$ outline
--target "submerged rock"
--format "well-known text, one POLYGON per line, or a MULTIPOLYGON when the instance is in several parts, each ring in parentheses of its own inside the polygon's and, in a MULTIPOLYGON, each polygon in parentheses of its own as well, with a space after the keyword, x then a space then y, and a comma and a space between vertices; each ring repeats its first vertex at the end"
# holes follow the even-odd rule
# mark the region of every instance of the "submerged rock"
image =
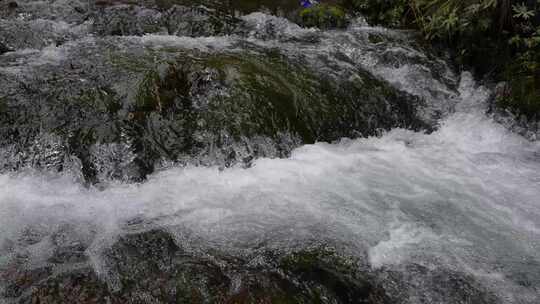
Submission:
MULTIPOLYGON (((112 244, 99 250, 98 256, 75 261, 69 258, 56 260, 54 265, 35 268, 23 262, 16 264, 19 270, 12 272, 4 272, 4 282, 8 284, 2 296, 20 303, 234 303, 365 303, 374 304, 407 303, 414 291, 409 288, 422 288, 421 296, 438 297, 446 303, 498 303, 470 278, 443 270, 429 270, 425 268, 411 268, 410 272, 417 276, 416 281, 423 281, 421 286, 411 285, 396 273, 389 270, 375 272, 353 258, 340 255, 332 248, 317 246, 285 252, 263 249, 244 255, 236 255, 209 248, 205 249, 203 254, 196 250, 179 246, 172 234, 160 229, 140 230, 136 229, 121 236, 112 244)), ((54 243, 59 247, 66 243, 54 243)))

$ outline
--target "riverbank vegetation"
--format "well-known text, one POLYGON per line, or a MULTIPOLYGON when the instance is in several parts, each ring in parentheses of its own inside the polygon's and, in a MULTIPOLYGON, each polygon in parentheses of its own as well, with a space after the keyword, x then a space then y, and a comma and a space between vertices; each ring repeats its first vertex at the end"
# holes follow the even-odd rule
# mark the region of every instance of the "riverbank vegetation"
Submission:
POLYGON ((473 70, 477 76, 484 77, 504 83, 497 92, 497 103, 501 108, 509 110, 518 115, 524 115, 529 119, 536 120, 540 119, 540 0, 372 0, 343 0, 341 5, 349 11, 360 13, 366 17, 370 23, 396 28, 413 28, 421 31, 424 39, 430 44, 450 50, 457 64, 464 68, 473 70))

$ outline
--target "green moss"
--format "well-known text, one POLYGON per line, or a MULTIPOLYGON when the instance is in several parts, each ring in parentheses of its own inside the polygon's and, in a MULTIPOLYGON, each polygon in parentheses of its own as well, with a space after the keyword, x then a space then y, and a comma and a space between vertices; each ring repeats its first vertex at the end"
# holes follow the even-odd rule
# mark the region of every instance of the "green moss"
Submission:
MULTIPOLYGON (((330 142, 343 137, 355 137, 374 134, 379 130, 397 126, 416 128, 421 127, 415 113, 415 100, 411 100, 408 95, 398 92, 386 83, 371 76, 366 72, 358 71, 353 75, 343 75, 343 82, 310 68, 309 64, 290 59, 275 51, 269 51, 264 54, 241 53, 219 54, 179 51, 175 54, 167 53, 152 61, 160 63, 151 68, 151 63, 145 64, 150 68, 134 72, 130 78, 139 80, 129 84, 130 90, 137 93, 127 97, 128 126, 137 138, 137 148, 149 156, 144 164, 154 162, 153 157, 182 161, 187 155, 206 154, 210 144, 220 151, 225 167, 245 160, 228 148, 233 144, 242 144, 254 138, 263 138, 275 147, 274 156, 287 156, 291 146, 301 143, 330 142)), ((124 67, 131 69, 137 59, 127 57, 116 62, 120 70, 124 67)), ((251 153, 255 156, 268 156, 255 147, 251 153)))
POLYGON ((139 112, 158 112, 160 113, 169 109, 175 104, 176 99, 183 99, 187 98, 189 94, 190 84, 188 80, 188 69, 180 64, 172 62, 164 66, 165 70, 162 74, 158 73, 157 69, 152 69, 146 72, 137 86, 137 92, 135 96, 135 106, 134 111, 139 112))
POLYGON ((334 28, 342 28, 347 25, 347 21, 346 17, 345 12, 341 7, 335 5, 325 4, 320 4, 301 10, 299 14, 300 20, 302 25, 308 27, 318 27, 323 29, 334 28))
POLYGON ((214 84, 218 84, 225 93, 221 94, 209 94, 205 111, 197 111, 197 120, 204 123, 204 127, 209 131, 218 133, 224 130, 237 139, 246 136, 263 135, 273 137, 283 133, 295 135, 305 143, 312 143, 318 141, 329 141, 345 136, 354 137, 358 130, 368 133, 385 125, 393 126, 395 116, 414 112, 414 101, 403 99, 387 84, 359 71, 359 75, 337 85, 330 79, 320 75, 300 63, 292 62, 274 52, 269 52, 264 56, 241 54, 200 55, 196 57, 184 56, 179 60, 170 64, 165 77, 161 77, 154 72, 149 72, 139 86, 137 97, 138 109, 144 111, 160 111, 167 108, 177 100, 184 104, 181 116, 189 110, 194 97, 190 95, 191 79, 202 71, 209 70, 217 74, 217 79, 209 80, 214 84), (378 125, 369 125, 375 116, 378 125), (394 108, 389 108, 388 104, 393 104, 394 108))
POLYGON ((161 81, 159 74, 155 71, 149 71, 143 78, 139 84, 139 88, 136 97, 136 111, 144 111, 146 112, 157 111, 161 112, 162 105, 159 93, 159 85, 161 81))
POLYGON ((377 34, 370 34, 369 33, 368 38, 370 42, 375 44, 378 43, 383 42, 384 40, 382 36, 377 34))
POLYGON ((296 252, 284 257, 281 261, 280 266, 288 276, 295 278, 308 286, 308 293, 312 303, 325 303, 324 299, 336 299, 338 303, 386 303, 386 298, 384 290, 376 285, 372 277, 365 270, 361 271, 359 265, 353 259, 344 257, 337 254, 333 249, 325 248, 315 248, 313 249, 296 252))
MULTIPOLYGON (((270 135, 285 131, 289 131, 300 136, 305 142, 313 142, 317 136, 309 115, 302 115, 308 109, 314 109, 318 107, 309 104, 321 101, 323 97, 317 88, 319 83, 314 75, 298 66, 292 66, 277 56, 270 56, 265 58, 246 56, 242 57, 236 56, 223 57, 212 57, 207 64, 219 69, 223 77, 232 84, 232 96, 215 104, 218 108, 228 108, 233 113, 240 113, 239 120, 233 121, 231 133, 247 135, 261 134, 270 135)), ((222 116, 217 120, 230 121, 230 117, 222 116)))
MULTIPOLYGON (((109 52, 107 57, 110 64, 115 67, 119 70, 123 72, 141 73, 145 73, 149 71, 155 70, 156 66, 164 61, 156 61, 156 58, 160 58, 155 50, 148 50, 147 53, 138 55, 136 56, 122 53, 114 52, 109 52)), ((167 52, 167 50, 159 50, 162 51, 167 52)))
POLYGON ((113 89, 106 87, 98 87, 94 88, 90 88, 82 92, 75 98, 77 103, 83 104, 87 106, 91 107, 97 110, 102 113, 107 113, 110 115, 115 115, 122 107, 122 100, 116 93, 113 89))

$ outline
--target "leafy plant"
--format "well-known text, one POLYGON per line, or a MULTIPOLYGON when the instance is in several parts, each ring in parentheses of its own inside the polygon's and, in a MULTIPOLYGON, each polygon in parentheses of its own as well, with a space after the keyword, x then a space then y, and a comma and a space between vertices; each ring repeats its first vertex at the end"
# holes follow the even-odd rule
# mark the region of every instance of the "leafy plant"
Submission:
POLYGON ((521 18, 525 20, 528 20, 534 16, 535 16, 535 12, 533 10, 529 10, 529 9, 524 3, 520 3, 522 4, 514 5, 512 7, 514 13, 513 17, 517 18, 521 18))

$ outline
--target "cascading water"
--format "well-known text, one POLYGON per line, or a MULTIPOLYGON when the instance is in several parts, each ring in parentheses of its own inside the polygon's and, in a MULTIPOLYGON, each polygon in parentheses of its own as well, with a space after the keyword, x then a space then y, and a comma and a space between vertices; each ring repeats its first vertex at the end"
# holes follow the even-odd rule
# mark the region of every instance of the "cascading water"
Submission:
POLYGON ((540 144, 514 134, 485 114, 491 91, 477 84, 467 72, 456 76, 443 61, 423 52, 409 33, 366 26, 358 19, 345 30, 322 31, 302 28, 285 19, 262 13, 248 14, 226 26, 200 29, 201 22, 211 22, 215 11, 175 6, 167 10, 115 5, 88 19, 78 3, 57 1, 46 11, 38 1, 21 1, 18 12, 0 13, 0 33, 17 25, 20 36, 0 42, 15 50, 0 56, 0 171, 0 302, 12 303, 284 303, 520 303, 538 303, 540 291, 540 144), (28 28, 46 32, 26 38, 28 28), (101 28, 100 20, 108 15, 110 28, 101 28))

